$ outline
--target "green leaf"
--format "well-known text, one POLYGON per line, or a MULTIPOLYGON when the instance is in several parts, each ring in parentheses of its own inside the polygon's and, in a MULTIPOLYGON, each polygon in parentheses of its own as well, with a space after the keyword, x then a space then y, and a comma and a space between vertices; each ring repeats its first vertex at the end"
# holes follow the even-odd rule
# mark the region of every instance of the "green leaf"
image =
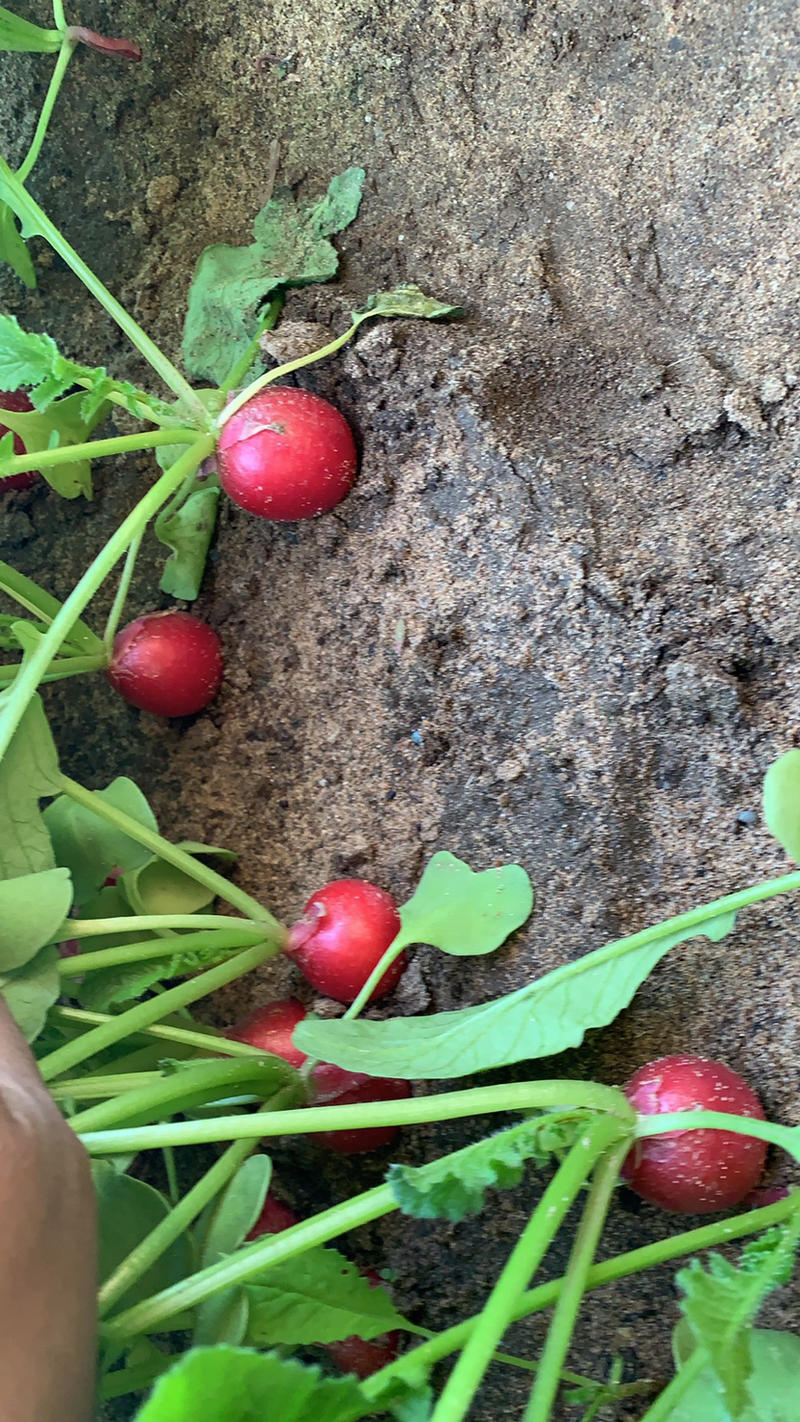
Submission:
MULTIPOLYGON (((201 1268, 217 1263, 240 1246, 255 1223, 264 1205, 272 1171, 271 1161, 267 1155, 257 1154, 245 1161, 217 1201, 208 1221, 200 1260, 201 1268)), ((196 1308, 193 1341, 195 1345, 225 1342, 243 1342, 247 1334, 250 1311, 249 1299, 242 1288, 237 1287, 212 1296, 196 1308)))
POLYGON ((793 749, 780 756, 769 768, 765 776, 763 794, 765 820, 769 829, 792 859, 800 863, 800 749, 793 749))
MULTIPOLYGON (((64 989, 84 1007, 96 1011, 107 1011, 110 1007, 137 999, 157 984, 198 972, 222 962, 241 951, 241 947, 230 948, 221 932, 219 944, 210 940, 205 948, 182 949, 180 935, 165 938, 165 953, 163 957, 115 966, 89 972, 80 982, 70 978, 64 989)), ((81 949, 87 952, 103 947, 112 947, 135 941, 142 936, 136 932, 136 918, 131 914, 132 932, 104 935, 86 940, 81 949)), ((104 917, 104 912, 87 913, 86 917, 104 917)), ((123 914, 127 907, 120 895, 120 906, 123 914)), ((114 901, 107 899, 103 906, 113 908, 114 901)), ((102 895, 110 895, 118 890, 104 889, 102 895)))
MULTIPOLYGON (((800 1338, 790 1332, 755 1328, 749 1336, 752 1370, 746 1383, 748 1401, 736 1422, 797 1422, 798 1379, 800 1375, 800 1338)), ((713 1370, 708 1368, 696 1378, 675 1408, 670 1411, 667 1422, 731 1422, 731 1414, 726 1405, 713 1370)))
MULTIPOLYGON (((34 265, 26 244, 18 229, 16 218, 12 210, 6 202, 0 201, 0 261, 8 263, 19 278, 30 289, 34 289, 37 284, 34 265)), ((0 39, 2 30, 2 12, 0 12, 0 39)))
POLYGON ((19 17, 5 7, 0 7, 0 50, 10 52, 26 52, 53 53, 60 49, 63 37, 58 29, 46 30, 35 24, 19 17))
POLYGON ((380 292, 370 296, 363 306, 352 312, 354 318, 365 315, 371 315, 389 317, 407 317, 429 319, 438 319, 456 317, 462 314, 462 308, 442 303, 438 299, 427 296, 417 285, 410 284, 399 286, 390 291, 380 292))
POLYGON ((789 1224, 772 1230, 744 1251, 738 1268, 719 1254, 710 1254, 705 1269, 700 1260, 694 1260, 677 1275, 677 1282, 684 1294, 681 1307, 698 1345, 707 1351, 729 1411, 737 1419, 748 1403, 747 1382, 753 1367, 749 1338, 752 1321, 767 1295, 780 1285, 786 1283, 800 1235, 800 1210, 789 1224))
POLYGON ((125 874, 120 881, 124 893, 134 913, 147 915, 166 914, 189 914, 198 912, 212 903, 216 896, 214 892, 176 867, 160 859, 152 858, 144 865, 125 874))
POLYGON ((330 280, 338 269, 338 254, 328 238, 351 223, 357 214, 364 177, 363 169, 353 168, 333 180, 326 195, 316 203, 297 203, 289 191, 276 194, 259 213, 253 224, 254 243, 242 248, 219 243, 202 251, 190 289, 182 346, 185 369, 193 378, 207 378, 220 385, 251 344, 258 330, 260 309, 277 290, 330 280))
POLYGON ((404 1213, 417 1218, 445 1218, 455 1223, 483 1209, 487 1190, 491 1188, 509 1189, 515 1187, 522 1178, 526 1162, 531 1160, 540 1165, 547 1163, 552 1154, 568 1148, 581 1127, 582 1117, 573 1115, 566 1118, 558 1112, 530 1118, 502 1132, 476 1142, 422 1168, 393 1164, 388 1169, 386 1180, 398 1205, 404 1213))
POLYGON ((658 926, 614 943, 563 966, 508 995, 476 1007, 422 1017, 410 1017, 378 1021, 347 1020, 323 1021, 308 1016, 295 1030, 294 1043, 307 1054, 354 1071, 412 1079, 446 1079, 553 1054, 578 1046, 587 1030, 608 1025, 628 1003, 659 960, 670 948, 695 936, 706 936, 716 942, 732 930, 736 916, 729 912, 678 932, 658 926))
POLYGON ((409 1392, 407 1395, 388 1404, 391 1415, 398 1422, 429 1422, 433 1412, 434 1396, 432 1389, 426 1386, 409 1392))
POLYGON ((508 865, 477 873, 449 852, 442 851, 432 855, 413 897, 400 908, 402 929, 399 937, 405 943, 427 943, 453 955, 481 955, 493 951, 528 918, 533 906, 533 891, 527 873, 519 865, 508 865))
POLYGON ((0 389, 15 390, 21 387, 33 387, 32 401, 39 408, 46 408, 46 404, 65 392, 74 382, 76 373, 80 368, 62 356, 51 337, 22 331, 15 317, 0 313, 0 389), (44 403, 34 397, 36 392, 45 391, 44 403))
POLYGON ((165 564, 159 586, 161 590, 176 598, 192 601, 198 596, 216 523, 220 489, 218 482, 209 482, 206 486, 196 489, 175 512, 163 511, 156 520, 154 527, 158 540, 172 550, 165 564))
MULTIPOLYGON (((104 419, 110 407, 107 402, 95 403, 90 419, 85 418, 85 391, 49 403, 46 411, 20 412, 3 411, 3 420, 22 440, 27 453, 31 455, 54 448, 86 442, 95 426, 104 419)), ((90 499, 92 494, 91 464, 87 458, 72 463, 42 467, 41 474, 54 490, 63 497, 70 499, 83 495, 90 499)))
MULTIPOLYGON (((118 1173, 110 1162, 94 1160, 91 1165, 98 1206, 99 1244, 99 1279, 102 1283, 131 1252, 170 1212, 170 1205, 160 1192, 143 1182, 128 1175, 118 1173)), ((193 1265, 190 1242, 187 1235, 183 1233, 132 1286, 124 1295, 125 1307, 129 1306, 185 1277, 193 1265)))
MULTIPOLYGON (((51 837, 57 862, 70 870, 73 879, 75 902, 81 906, 98 890, 113 869, 133 870, 147 863, 151 856, 150 852, 124 833, 65 795, 61 795, 44 811, 44 820, 51 837)), ((102 801, 128 815, 150 830, 157 832, 158 825, 145 797, 133 781, 126 777, 118 777, 104 790, 97 792, 102 801)))
POLYGON ((41 947, 48 943, 67 917, 72 902, 72 888, 69 873, 64 869, 57 868, 0 882, 0 974, 15 970, 30 960, 41 947))
POLYGON ((55 862, 52 843, 39 806, 39 798, 57 793, 61 785, 58 757, 41 701, 37 695, 30 703, 5 755, 0 762, 0 878, 11 878, 52 868, 55 862))
POLYGON ((55 944, 43 948, 21 968, 8 974, 1 980, 0 991, 16 1023, 28 1042, 34 1041, 44 1026, 49 1009, 58 998, 60 991, 59 954, 55 944))
POLYGON ((375 1413, 375 1403, 365 1398, 353 1378, 324 1378, 319 1370, 272 1354, 261 1354, 252 1350, 219 1346, 189 1350, 156 1384, 150 1397, 136 1415, 135 1422, 185 1422, 191 1418, 202 1418, 202 1422, 264 1422, 268 1417, 283 1422, 352 1422, 375 1413))
POLYGON ((404 1321, 384 1289, 372 1286, 356 1267, 336 1250, 319 1246, 266 1270, 260 1281, 244 1286, 250 1302, 248 1341, 261 1346, 284 1344, 296 1346, 335 1341, 354 1335, 370 1340, 391 1329, 404 1327, 404 1321))

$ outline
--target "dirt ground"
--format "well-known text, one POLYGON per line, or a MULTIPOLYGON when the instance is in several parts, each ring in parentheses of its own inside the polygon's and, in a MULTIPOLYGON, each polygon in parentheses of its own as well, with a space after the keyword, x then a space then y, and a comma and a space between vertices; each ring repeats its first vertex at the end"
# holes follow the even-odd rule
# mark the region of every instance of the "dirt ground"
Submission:
MULTIPOLYGON (((364 454, 357 489, 333 515, 302 526, 270 526, 226 507, 200 607, 224 639, 229 674, 218 702, 194 723, 162 725, 120 705, 100 679, 51 696, 64 763, 93 786, 126 769, 152 795, 165 833, 227 844, 241 853, 238 881, 289 920, 316 884, 341 875, 366 876, 405 898, 430 852, 447 847, 479 868, 514 859, 530 871, 538 896, 531 923, 497 956, 455 963, 420 949, 393 1005, 405 1013, 477 1004, 614 937, 783 869, 786 860, 761 822, 760 779, 774 755, 800 742, 796 453, 798 428, 796 120, 792 111, 796 14, 784 0, 462 1, 315 0, 82 3, 82 22, 141 39, 146 59, 136 68, 79 56, 32 189, 75 244, 170 354, 177 356, 188 282, 198 252, 213 239, 243 242, 268 190, 275 142, 279 183, 311 196, 351 162, 368 171, 360 218, 340 239, 340 281, 291 298, 286 316, 316 319, 337 333, 368 292, 408 279, 465 308, 463 320, 442 327, 400 322, 366 331, 346 354, 304 374, 301 383, 336 401, 355 427, 364 454)), ((637 1064, 667 1051, 692 1050, 725 1060, 757 1086, 770 1115, 798 1122, 798 909, 780 900, 749 913, 719 946, 695 939, 665 959, 616 1025, 534 1072, 621 1082, 637 1064)), ((541 1183, 534 1177, 474 1220, 452 1227, 391 1218, 349 1242, 353 1256, 395 1269, 397 1302, 416 1321, 437 1329, 480 1307, 541 1183)), ((63 592, 151 474, 146 458, 101 472, 94 505, 58 505, 40 489, 0 501, 2 556, 63 592)), ((620 1351, 629 1377, 668 1375, 667 1331, 677 1315, 671 1270, 598 1294, 586 1308, 570 1365, 596 1374, 620 1351)), ((68 272, 38 245, 39 290, 31 296, 4 273, 0 297, 31 329, 49 329, 67 353, 141 380, 144 372, 68 272)), ((298 1143, 275 1150, 277 1177, 303 1210, 349 1193, 354 1171, 298 1143)), ((16 83, 2 86, 0 125, 20 152, 48 63, 37 57, 0 61, 16 83)), ((606 1255, 668 1232, 657 1212, 623 1195, 602 1247, 606 1255)), ((526 1376, 496 1367, 471 1415, 479 1422, 520 1415, 526 1376)), ((416 1163, 471 1139, 474 1125, 408 1130, 395 1157, 416 1163)), ((265 968, 253 996, 299 988, 290 968, 265 968)), ((146 551, 133 611, 152 606, 157 553, 146 551)), ((511 1331, 508 1347, 535 1355, 541 1322, 511 1331)), ((797 1327, 797 1287, 770 1314, 797 1327)), ((242 988, 217 1001, 219 1021, 242 1005, 242 988)), ((380 1180, 387 1160, 364 1160, 364 1185, 380 1180)), ((567 1247, 556 1247, 546 1269, 560 1271, 567 1247)))

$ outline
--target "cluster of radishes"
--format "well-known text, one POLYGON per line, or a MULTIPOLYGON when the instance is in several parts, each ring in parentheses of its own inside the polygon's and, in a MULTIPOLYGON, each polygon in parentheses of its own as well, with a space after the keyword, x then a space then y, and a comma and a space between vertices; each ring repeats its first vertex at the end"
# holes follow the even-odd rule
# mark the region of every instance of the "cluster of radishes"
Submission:
MULTIPOLYGON (((400 929, 400 916, 391 895, 371 883, 356 879, 341 879, 321 887, 309 898, 300 920, 291 928, 286 951, 315 989, 344 1004, 352 1003, 400 929)), ((297 999, 288 998, 259 1006, 227 1031, 226 1035, 278 1056, 298 1068, 304 1065, 307 1057, 293 1044, 292 1033, 307 1011, 297 999)), ((308 1076, 308 1104, 316 1106, 339 1105, 403 1099, 411 1094, 406 1080, 373 1077, 345 1070, 332 1064, 320 1062, 314 1065, 308 1076)), ((374 1150, 392 1142, 397 1128, 390 1126, 353 1130, 343 1130, 314 1134, 317 1142, 341 1154, 374 1150)), ((407 955, 401 954, 383 976, 371 996, 371 1001, 381 997, 396 985, 404 969, 407 955)))
MULTIPOLYGON (((357 453, 352 431, 343 416, 330 403, 306 390, 273 386, 256 394, 223 423, 217 444, 216 461, 221 484, 233 502, 254 515, 280 522, 306 519, 331 510, 347 495, 356 475, 357 453)), ((114 687, 132 706, 161 716, 176 717, 195 714, 210 704, 221 686, 224 669, 220 639, 208 625, 187 612, 171 610, 145 614, 118 632, 106 674, 114 687)), ((0 392, 0 410, 28 411, 33 408, 25 392, 0 392)), ((26 489, 36 480, 35 472, 0 479, 0 489, 26 489)), ((23 442, 15 436, 15 452, 25 453, 23 442)), ((8 429, 0 424, 0 438, 8 429)))

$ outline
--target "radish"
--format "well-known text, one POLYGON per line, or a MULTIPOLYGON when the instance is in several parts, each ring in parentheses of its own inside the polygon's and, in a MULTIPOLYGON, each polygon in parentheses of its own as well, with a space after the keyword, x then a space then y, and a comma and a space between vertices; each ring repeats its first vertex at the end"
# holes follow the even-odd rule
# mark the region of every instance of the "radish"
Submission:
POLYGON ((273 1053, 297 1068, 301 1067, 306 1060, 306 1055, 292 1044, 292 1031, 306 1015, 306 1010, 297 999, 283 999, 258 1007, 225 1032, 226 1037, 245 1042, 263 1051, 273 1053))
MULTIPOLYGON (((318 1106, 355 1104, 406 1099, 412 1095, 408 1080, 372 1077, 364 1074, 350 1072, 328 1063, 319 1063, 311 1072, 312 1099, 309 1104, 318 1106)), ((400 1129, 396 1126, 379 1126, 357 1129, 348 1129, 314 1134, 314 1140, 327 1148, 342 1154, 363 1153, 385 1147, 394 1140, 400 1129)))
POLYGON ((112 686, 132 705, 161 716, 172 717, 191 715, 205 708, 217 695, 223 676, 223 664, 220 640, 209 626, 186 612, 171 610, 145 614, 117 633, 107 674, 112 686))
MULTIPOLYGON (((9 432, 8 426, 2 423, 1 417, 4 409, 14 413, 26 413, 32 411, 34 407, 26 394, 20 390, 12 392, 0 391, 0 439, 9 432)), ((13 475, 9 475, 0 479, 0 492, 30 488, 36 481, 38 476, 34 470, 13 475)), ((18 455, 26 454, 26 450, 22 438, 14 434, 14 453, 18 455)))
MULTIPOLYGON (((343 1003, 352 1003, 402 926, 394 899, 383 890, 363 880, 344 879, 330 882, 315 892, 306 903, 302 918, 291 928, 286 952, 297 964, 307 979, 318 991, 343 1003)), ((384 996, 396 986, 406 966, 408 956, 402 952, 385 972, 372 993, 371 1002, 384 996)))
MULTIPOLYGON (((401 1330, 393 1330, 370 1340, 363 1339, 357 1335, 352 1335, 344 1339, 331 1342, 324 1346, 331 1359, 343 1373, 352 1374, 363 1380, 396 1359, 399 1352, 402 1335, 401 1330)), ((384 1282, 373 1268, 369 1268, 361 1271, 372 1288, 381 1287, 384 1282)))
MULTIPOLYGON (((405 1099, 411 1095, 410 1085, 406 1080, 373 1077, 348 1071, 328 1063, 318 1062, 309 1074, 309 1106, 341 1105, 405 1099)), ((272 1052, 298 1068, 307 1058, 293 1043, 291 1037, 295 1027, 306 1015, 306 1009, 296 999, 283 999, 257 1008, 224 1033, 226 1037, 247 1042, 261 1050, 272 1052)), ((343 1154, 367 1152, 387 1146, 399 1132, 395 1125, 316 1133, 310 1138, 327 1148, 343 1154)))
POLYGON ((344 417, 331 404, 306 390, 276 386, 257 393, 223 424, 217 447, 218 472, 223 487, 235 504, 260 517, 281 521, 309 518, 334 508, 348 493, 356 475, 357 455, 353 435, 344 417))
MULTIPOLYGON (((735 1207, 755 1188, 763 1171, 767 1145, 761 1140, 713 1128, 671 1132, 638 1141, 621 1168, 624 1180, 645 1199, 675 1213, 701 1214, 735 1207)), ((623 1089, 629 1101, 641 1116, 691 1110, 709 1110, 764 1120, 764 1112, 758 1098, 744 1081, 725 1065, 693 1055, 666 1056, 641 1067, 623 1089)))
POLYGON ((246 1237, 246 1241, 252 1241, 266 1234, 276 1234, 298 1223, 298 1218, 289 1207, 285 1205, 269 1192, 263 1207, 255 1223, 246 1237))

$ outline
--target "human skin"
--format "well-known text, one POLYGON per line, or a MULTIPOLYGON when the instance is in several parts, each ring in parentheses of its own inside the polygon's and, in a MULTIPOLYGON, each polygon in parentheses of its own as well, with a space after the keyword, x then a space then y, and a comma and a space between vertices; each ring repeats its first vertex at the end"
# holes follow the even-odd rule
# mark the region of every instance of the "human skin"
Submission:
POLYGON ((42 1081, 32 1055, 0 997, 0 1320, 0 1415, 4 1422, 91 1422, 94 1392, 97 1246, 94 1191, 86 1152, 59 1112, 42 1081))

